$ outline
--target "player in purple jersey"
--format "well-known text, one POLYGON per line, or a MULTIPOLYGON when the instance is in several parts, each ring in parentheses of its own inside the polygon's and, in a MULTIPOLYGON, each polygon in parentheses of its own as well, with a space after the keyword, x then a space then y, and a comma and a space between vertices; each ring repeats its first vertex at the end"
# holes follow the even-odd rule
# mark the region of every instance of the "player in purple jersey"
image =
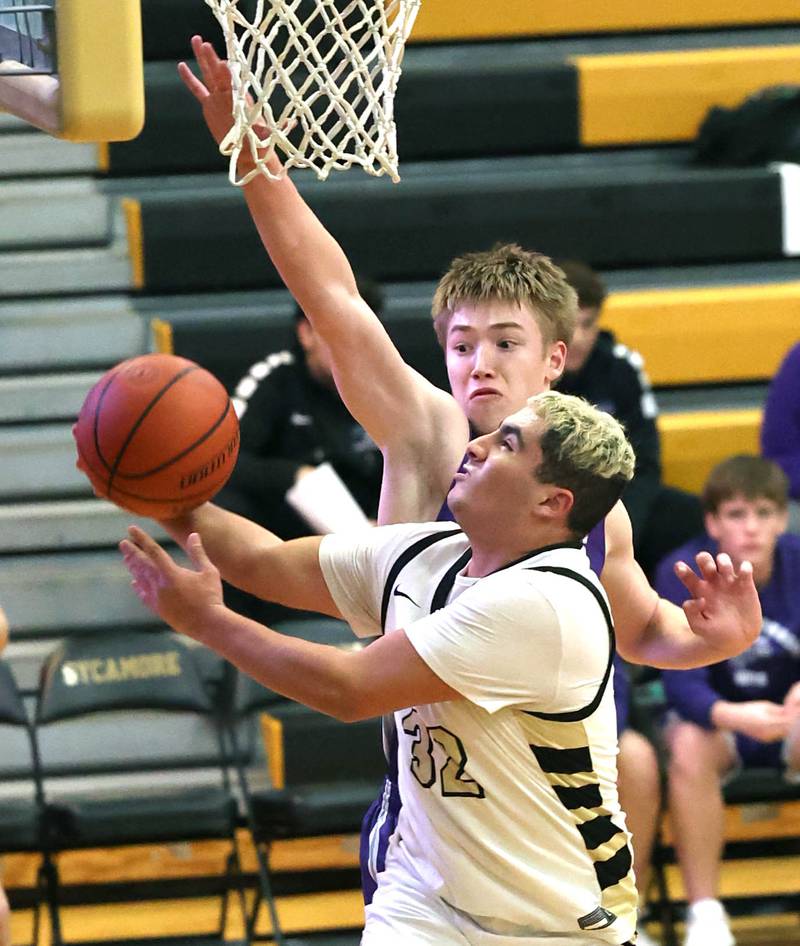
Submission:
POLYGON ((764 617, 761 635, 743 654, 706 668, 663 673, 667 699, 679 718, 666 728, 671 754, 669 773, 670 806, 675 843, 690 906, 686 946, 730 946, 734 941, 718 898, 719 867, 722 853, 724 814, 720 780, 737 767, 768 767, 786 771, 788 777, 800 778, 800 537, 785 533, 787 514, 787 478, 776 464, 757 456, 736 456, 722 463, 711 474, 702 494, 708 534, 675 551, 658 569, 656 581, 660 593, 674 599, 682 594, 672 574, 673 561, 702 547, 725 552, 736 562, 746 558, 752 562, 764 617))
MULTIPOLYGON (((546 390, 561 376, 577 313, 577 298, 562 272, 545 256, 510 244, 455 259, 437 287, 433 304, 434 328, 444 351, 452 397, 405 364, 382 324, 359 295, 351 266, 338 243, 315 216, 273 154, 268 163, 276 181, 257 174, 242 191, 265 248, 286 285, 330 351, 336 384, 349 410, 383 452, 384 466, 378 523, 423 522, 436 517, 471 438, 495 429, 504 417, 520 409, 530 396, 546 390)), ((727 557, 698 556, 699 578, 685 562, 677 566, 691 599, 681 609, 655 595, 634 558, 630 520, 620 502, 605 520, 605 556, 601 578, 613 611, 619 652, 628 661, 659 667, 694 667, 740 653, 755 639, 762 619, 749 564, 734 572, 727 557)), ((211 45, 195 35, 191 43, 202 81, 182 62, 178 68, 182 79, 201 107, 210 132, 219 144, 231 127, 231 74, 211 45)), ((252 158, 243 152, 239 172, 249 171, 252 158)))

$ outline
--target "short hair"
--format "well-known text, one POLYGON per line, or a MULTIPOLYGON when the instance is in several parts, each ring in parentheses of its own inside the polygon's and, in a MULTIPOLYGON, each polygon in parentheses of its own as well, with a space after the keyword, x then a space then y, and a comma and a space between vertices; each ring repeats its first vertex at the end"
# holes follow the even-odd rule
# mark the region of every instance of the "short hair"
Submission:
POLYGON ((454 259, 435 290, 432 306, 434 326, 440 345, 444 348, 449 320, 456 308, 466 302, 477 303, 494 300, 524 305, 531 309, 546 345, 559 341, 570 344, 577 319, 577 296, 562 272, 548 256, 532 251, 528 251, 515 244, 496 244, 491 250, 463 255, 454 259))
POLYGON ((634 473, 635 455, 622 426, 615 418, 580 398, 553 391, 547 391, 530 398, 527 405, 546 426, 540 440, 542 461, 535 473, 539 482, 558 486, 571 490, 574 501, 567 520, 568 527, 577 535, 584 536, 607 515, 619 499, 634 473))
POLYGON ((706 513, 716 514, 722 503, 740 496, 750 500, 767 499, 773 502, 782 510, 788 506, 789 490, 789 481, 782 468, 772 461, 759 456, 740 454, 731 457, 721 462, 711 471, 703 488, 701 499, 703 508, 706 513))
MULTIPOLYGON (((379 283, 367 276, 362 274, 355 274, 357 288, 360 296, 367 304, 374 313, 380 318, 382 317, 385 303, 385 294, 383 288, 379 283)), ((300 306, 296 304, 294 314, 295 323, 306 318, 305 314, 300 306)))
POLYGON ((601 276, 585 263, 574 260, 558 261, 558 266, 562 269, 568 282, 577 293, 579 307, 600 310, 608 294, 607 288, 601 276))

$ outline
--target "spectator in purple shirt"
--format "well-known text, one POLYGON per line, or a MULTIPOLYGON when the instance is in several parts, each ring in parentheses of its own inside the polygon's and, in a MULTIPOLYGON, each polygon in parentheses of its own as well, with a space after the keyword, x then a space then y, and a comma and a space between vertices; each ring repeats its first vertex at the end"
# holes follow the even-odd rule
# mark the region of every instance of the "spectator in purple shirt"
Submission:
POLYGON ((800 341, 788 351, 770 385, 765 405, 761 433, 761 450, 763 455, 779 464, 789 479, 789 494, 791 498, 789 505, 789 529, 794 532, 800 532, 800 341))
POLYGON ((763 613, 762 634, 741 656, 700 669, 663 672, 666 697, 676 716, 665 731, 671 755, 669 766, 669 802, 677 855, 690 904, 685 946, 730 946, 735 942, 717 894, 723 842, 724 811, 720 780, 740 767, 768 767, 782 770, 787 778, 800 778, 800 537, 786 533, 788 480, 777 464, 759 457, 738 455, 718 465, 707 480, 702 497, 708 534, 678 549, 658 566, 655 586, 662 596, 679 604, 686 596, 673 572, 673 564, 700 549, 729 554, 735 565, 746 559, 752 562, 763 613))

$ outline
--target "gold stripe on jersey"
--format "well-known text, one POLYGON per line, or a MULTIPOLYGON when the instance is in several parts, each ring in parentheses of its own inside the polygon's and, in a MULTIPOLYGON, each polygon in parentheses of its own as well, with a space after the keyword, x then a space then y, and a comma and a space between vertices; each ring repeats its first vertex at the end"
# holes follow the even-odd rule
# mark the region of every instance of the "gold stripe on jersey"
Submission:
POLYGON ((520 713, 520 720, 524 735, 541 770, 580 835, 593 865, 601 893, 601 907, 617 917, 626 918, 635 913, 637 899, 632 870, 632 856, 627 833, 613 821, 613 814, 604 803, 599 778, 595 772, 583 721, 546 721, 520 713))

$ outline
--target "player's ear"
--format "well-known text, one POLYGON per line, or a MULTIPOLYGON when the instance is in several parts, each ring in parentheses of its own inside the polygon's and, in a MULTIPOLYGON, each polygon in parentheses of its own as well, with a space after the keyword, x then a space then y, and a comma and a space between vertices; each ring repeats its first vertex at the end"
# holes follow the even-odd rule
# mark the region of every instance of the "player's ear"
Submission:
POLYGON ((559 487, 552 487, 546 496, 540 503, 540 508, 549 518, 566 520, 574 504, 574 497, 571 491, 567 489, 559 487))
POLYGON ((301 346, 304 351, 308 351, 313 345, 315 337, 314 330, 307 318, 303 317, 297 319, 296 326, 296 334, 301 346))
POLYGON ((563 373, 566 364, 567 346, 563 341, 558 341, 550 345, 545 367, 545 375, 548 381, 552 384, 560 378, 563 373))

